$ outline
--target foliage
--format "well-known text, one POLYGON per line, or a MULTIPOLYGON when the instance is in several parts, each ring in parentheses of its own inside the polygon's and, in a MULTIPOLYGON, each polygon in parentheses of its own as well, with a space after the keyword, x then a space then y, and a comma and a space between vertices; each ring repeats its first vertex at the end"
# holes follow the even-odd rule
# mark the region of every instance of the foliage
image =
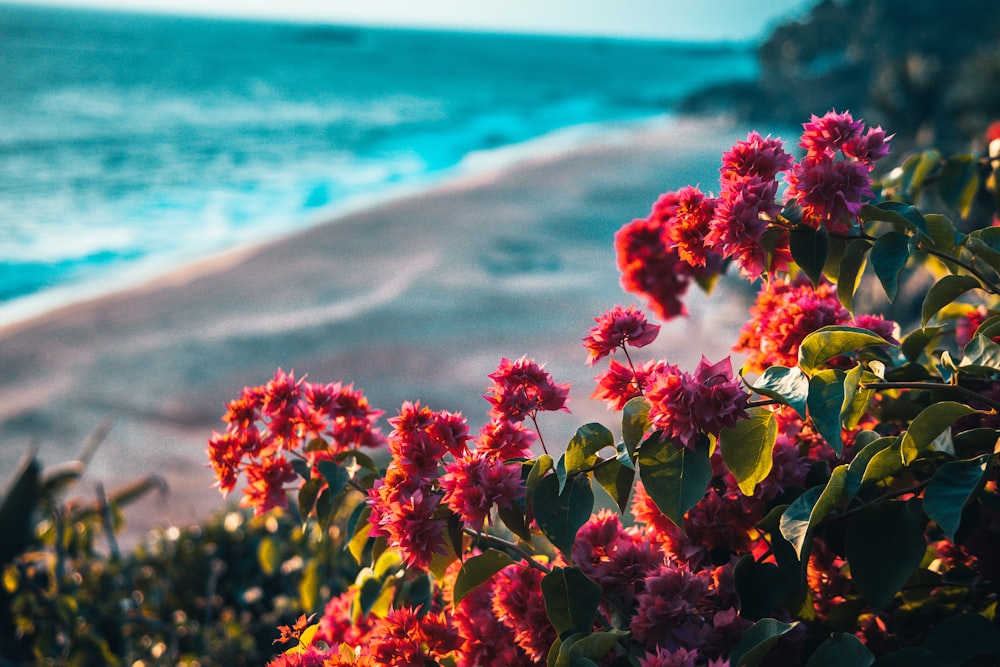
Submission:
POLYGON ((323 539, 316 526, 305 528, 291 516, 254 518, 243 512, 227 512, 190 529, 157 529, 137 549, 122 555, 114 537, 123 524, 122 506, 142 494, 162 486, 156 478, 145 478, 91 502, 62 498, 84 470, 85 458, 47 471, 29 454, 0 504, 0 530, 4 536, 0 561, 0 665, 261 665, 271 653, 278 623, 287 622, 322 599, 338 593, 354 578, 355 565, 332 539, 323 539))
POLYGON ((340 435, 339 424, 355 419, 355 442, 374 446, 383 440, 360 390, 305 382, 283 372, 229 404, 226 431, 210 441, 212 463, 226 488, 244 473, 250 482, 241 501, 261 513, 289 505, 287 493, 299 488, 297 508, 318 524, 347 535, 347 548, 362 568, 353 585, 329 602, 318 624, 303 618, 282 637, 293 644, 272 665, 673 665, 994 664, 1000 652, 996 605, 1000 592, 998 462, 1000 433, 1000 236, 995 225, 966 231, 974 197, 996 197, 999 140, 990 158, 925 154, 907 160, 882 181, 872 181, 873 164, 887 155, 890 135, 834 111, 805 123, 798 160, 778 140, 751 133, 724 155, 718 197, 690 187, 662 195, 648 216, 625 225, 615 238, 623 284, 665 321, 685 313, 682 296, 691 282, 708 289, 731 264, 761 289, 734 349, 746 357, 742 372, 734 376, 730 360, 703 361, 690 373, 664 360, 637 361, 633 357, 660 332, 637 307, 615 306, 583 338, 591 365, 610 357, 593 393, 620 414, 620 425, 583 424, 562 451, 545 442, 540 427, 545 411, 566 410, 567 389, 531 359, 501 360, 486 391, 491 420, 473 438, 462 415, 407 402, 389 422, 389 465, 382 469, 340 435), (897 323, 855 307, 859 287, 898 301, 902 277, 923 271, 933 279, 905 336, 897 323), (948 214, 923 214, 917 205, 944 204, 948 214), (616 509, 593 513, 600 494, 616 509), (323 397, 348 392, 350 407, 323 397))

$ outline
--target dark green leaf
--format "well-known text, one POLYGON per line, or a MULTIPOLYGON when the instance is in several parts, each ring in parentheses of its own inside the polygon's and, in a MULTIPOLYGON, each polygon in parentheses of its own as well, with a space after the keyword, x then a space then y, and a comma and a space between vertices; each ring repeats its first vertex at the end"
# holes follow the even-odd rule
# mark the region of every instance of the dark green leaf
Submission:
POLYGON ((798 625, 798 623, 784 623, 771 618, 766 618, 760 620, 744 632, 740 640, 730 654, 730 662, 733 667, 757 667, 766 655, 782 636, 798 625))
POLYGON ((934 342, 941 334, 944 328, 940 326, 916 329, 904 337, 901 343, 901 351, 909 362, 918 363, 921 356, 928 346, 934 342))
POLYGON ((513 559, 506 554, 494 549, 487 549, 481 554, 469 558, 465 560, 455 580, 453 592, 455 606, 457 606, 465 596, 482 584, 490 580, 497 572, 514 563, 513 559))
POLYGON ((848 522, 846 536, 846 554, 852 578, 859 591, 876 611, 885 607, 908 580, 924 556, 926 545, 921 525, 903 501, 886 500, 865 507, 848 522))
POLYGON ((878 238, 871 252, 871 261, 873 268, 883 287, 890 302, 895 300, 898 287, 898 276, 907 263, 910 255, 910 236, 901 232, 889 231, 878 238))
POLYGON ((675 524, 683 529, 683 515, 703 498, 712 476, 708 440, 704 436, 699 440, 694 450, 677 446, 669 440, 661 441, 655 433, 643 443, 639 451, 638 462, 638 471, 647 492, 662 513, 675 524))
POLYGON ((533 503, 536 522, 543 533, 563 554, 570 561, 572 548, 578 530, 590 517, 595 502, 589 476, 585 475, 576 476, 570 479, 560 495, 556 475, 548 475, 539 482, 533 494, 533 503))
POLYGON ((929 320, 946 305, 951 303, 956 299, 971 290, 981 288, 979 281, 971 276, 965 276, 948 275, 943 277, 928 290, 922 305, 922 326, 926 326, 929 320))
POLYGON ((925 639, 923 646, 937 656, 945 667, 951 667, 961 665, 977 655, 994 655, 1000 653, 1000 632, 994 624, 980 614, 966 613, 947 618, 925 639))
POLYGON ((861 641, 854 634, 840 633, 834 633, 816 649, 806 664, 806 667, 842 667, 846 665, 853 667, 869 667, 875 662, 875 657, 861 641))
POLYGON ((739 599, 739 614, 750 621, 757 621, 771 613, 780 602, 788 595, 790 587, 784 575, 777 565, 770 563, 757 563, 752 555, 747 554, 739 560, 733 570, 734 582, 739 599))
POLYGON ((811 547, 811 536, 817 525, 831 513, 847 502, 846 489, 848 474, 848 465, 842 465, 835 468, 825 487, 811 487, 791 504, 781 517, 779 525, 781 534, 793 547, 801 562, 807 562, 811 547))
POLYGON ((642 440, 645 433, 649 428, 649 416, 650 404, 644 397, 640 396, 629 400, 623 408, 622 425, 622 437, 630 455, 634 458, 635 452, 642 440))
POLYGON ((602 595, 601 587, 582 573, 580 569, 575 567, 555 567, 542 578, 541 585, 546 613, 557 634, 561 636, 568 632, 578 631, 587 632, 591 630, 602 595))
POLYGON ((353 460, 355 464, 363 468, 371 471, 377 474, 379 470, 373 459, 369 456, 357 450, 345 450, 337 454, 334 459, 338 464, 348 460, 353 460))
POLYGON ((833 357, 869 346, 890 345, 886 340, 868 330, 846 326, 827 326, 809 334, 803 339, 799 349, 799 367, 809 375, 822 364, 833 357))
POLYGON ((335 496, 342 492, 349 482, 350 478, 349 474, 344 468, 329 460, 321 460, 318 464, 319 470, 327 482, 331 496, 335 496))
POLYGON ((914 207, 910 205, 892 201, 888 201, 873 205, 863 205, 860 216, 862 221, 881 221, 893 223, 918 232, 929 241, 933 241, 927 228, 926 223, 921 213, 914 207))
POLYGON ((761 408, 751 408, 748 412, 750 418, 739 421, 734 427, 722 430, 719 440, 719 444, 724 461, 736 479, 742 493, 747 496, 752 496, 756 485, 767 477, 772 467, 772 453, 776 441, 778 428, 774 412, 761 408))
POLYGON ((560 648, 555 667, 584 667, 584 665, 592 665, 596 667, 599 661, 617 644, 619 640, 628 635, 627 631, 617 630, 588 633, 580 633, 564 640, 560 648))
POLYGON ((959 364, 960 369, 967 371, 978 368, 988 371, 1000 370, 1000 346, 986 336, 977 333, 965 347, 963 351, 963 357, 959 364))
POLYGON ((314 478, 305 482, 298 492, 298 506, 299 512, 303 520, 311 514, 320 490, 324 481, 318 478, 314 478))
POLYGON ((952 542, 961 522, 963 509, 973 494, 979 487, 987 468, 987 456, 982 456, 975 459, 948 462, 936 470, 924 492, 923 507, 928 516, 939 525, 952 542))
POLYGON ((818 285, 823 274, 823 270, 829 250, 829 234, 825 226, 821 226, 817 229, 804 224, 798 224, 789 232, 789 249, 793 259, 811 279, 814 286, 818 285))
POLYGON ((830 369, 815 372, 809 383, 808 410, 810 418, 819 432, 838 456, 842 453, 842 437, 841 414, 845 399, 845 390, 844 383, 846 375, 843 371, 830 369))
POLYGON ((801 417, 806 418, 809 386, 809 378, 797 367, 789 368, 782 366, 771 366, 756 381, 755 385, 749 387, 756 393, 778 401, 795 409, 801 417))
POLYGON ((635 476, 635 469, 624 464, 618 458, 601 466, 594 471, 595 478, 602 488, 616 504, 622 514, 626 511, 635 476))
POLYGON ((951 220, 944 216, 939 214, 928 214, 925 219, 932 237, 934 240, 933 245, 936 250, 949 254, 953 252, 957 245, 962 239, 960 234, 951 220))
POLYGON ((928 406, 915 417, 903 437, 901 444, 902 463, 908 465, 918 458, 922 453, 931 447, 935 440, 959 418, 977 412, 973 408, 962 403, 951 401, 942 401, 928 406))
POLYGON ((867 255, 873 244, 865 239, 854 239, 848 244, 841 262, 837 283, 838 297, 843 306, 853 313, 853 298, 865 268, 867 255))
POLYGON ((21 461, 13 477, 13 481, 5 493, 0 508, 0 533, 3 537, 0 541, 0 564, 9 561, 22 552, 30 544, 32 528, 32 520, 39 501, 39 491, 41 472, 41 464, 35 457, 34 452, 30 452, 21 461))
MULTIPOLYGON (((567 447, 564 457, 566 474, 570 475, 591 467, 599 460, 598 452, 605 448, 614 448, 614 437, 610 430, 598 423, 590 423, 580 427, 574 435, 567 447)), ((561 480, 560 493, 565 483, 561 480)))
POLYGON ((976 157, 970 154, 951 156, 944 161, 937 182, 938 193, 945 204, 958 212, 960 216, 964 218, 968 216, 970 210, 980 183, 978 167, 976 157))

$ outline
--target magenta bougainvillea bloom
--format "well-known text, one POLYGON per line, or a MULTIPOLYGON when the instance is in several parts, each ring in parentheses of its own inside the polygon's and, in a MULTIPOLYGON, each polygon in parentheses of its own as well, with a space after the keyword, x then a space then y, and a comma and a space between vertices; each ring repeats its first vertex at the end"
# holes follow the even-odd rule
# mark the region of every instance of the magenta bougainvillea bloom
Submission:
MULTIPOLYGON (((463 598, 459 604, 454 606, 452 616, 453 622, 462 639, 461 660, 458 665, 486 667, 534 667, 537 663, 529 659, 527 655, 516 643, 513 629, 503 622, 492 610, 493 586, 488 584, 475 588, 463 598)), ((456 560, 448 574, 457 574, 461 562, 456 560)), ((446 594, 452 587, 445 587, 446 594)))
POLYGON ((532 360, 523 357, 515 361, 502 358, 495 372, 488 376, 494 383, 487 389, 488 393, 484 397, 491 405, 490 415, 494 420, 505 419, 516 422, 522 421, 526 418, 536 416, 539 411, 569 411, 566 406, 570 385, 566 383, 558 384, 554 382, 550 374, 532 360))
POLYGON ((403 403, 397 416, 388 420, 393 429, 388 438, 388 448, 396 464, 413 476, 433 476, 436 472, 440 461, 447 452, 457 456, 464 453, 469 438, 467 425, 460 414, 443 411, 436 412, 425 406, 421 406, 419 401, 412 403, 408 401, 403 403))
POLYGON ((601 316, 595 319, 596 325, 592 327, 582 342, 589 352, 588 363, 592 365, 601 359, 628 345, 635 347, 644 347, 655 340, 660 330, 660 326, 648 322, 644 314, 634 306, 626 306, 616 305, 601 316))
POLYGON ((651 652, 647 653, 645 657, 639 658, 639 663, 640 667, 698 667, 699 663, 699 653, 697 649, 688 650, 682 647, 672 651, 662 648, 658 648, 651 652))
POLYGON ((372 509, 368 519, 372 526, 370 535, 376 537, 385 536, 389 545, 398 549, 404 563, 408 566, 423 568, 428 567, 434 555, 444 552, 444 524, 435 514, 441 499, 441 495, 433 491, 430 480, 414 477, 399 467, 390 465, 383 479, 377 480, 369 492, 368 506, 372 509))
POLYGON ((635 639, 647 645, 675 650, 683 645, 692 646, 687 635, 693 630, 697 631, 708 622, 706 606, 703 602, 709 592, 711 577, 707 571, 695 573, 686 568, 670 564, 659 565, 659 569, 645 580, 645 590, 637 596, 637 607, 628 627, 635 639))
POLYGON ((753 281, 765 272, 772 273, 786 269, 790 255, 787 251, 787 239, 775 249, 773 259, 768 262, 767 249, 762 242, 770 221, 775 220, 780 213, 782 207, 776 202, 777 182, 754 176, 732 183, 722 194, 706 240, 721 256, 734 259, 745 277, 753 281))
POLYGON ((253 508, 255 516, 259 516, 275 508, 288 508, 286 485, 290 485, 297 480, 298 476, 287 459, 283 456, 265 458, 256 465, 247 467, 246 472, 247 482, 240 500, 240 506, 253 508))
POLYGON ((512 507, 517 499, 524 494, 519 465, 506 465, 502 460, 489 456, 487 452, 477 450, 468 453, 445 466, 446 473, 440 478, 439 483, 444 492, 443 502, 469 526, 477 530, 481 529, 493 506, 504 508, 512 507))
POLYGON ((720 173, 723 190, 737 183, 757 177, 763 181, 774 181, 779 174, 788 170, 793 164, 794 158, 785 151, 782 140, 769 137, 765 138, 755 131, 750 131, 745 141, 738 142, 728 151, 723 153, 720 173))
POLYGON ((631 607, 637 593, 643 589, 645 579, 664 562, 663 553, 654 542, 646 538, 643 532, 635 528, 624 529, 617 513, 604 509, 595 514, 579 529, 572 550, 573 562, 592 580, 600 585, 606 597, 620 602, 627 608, 631 607))
POLYGON ((864 121, 855 121, 849 111, 841 113, 832 110, 821 117, 812 114, 809 122, 803 123, 803 131, 799 145, 806 150, 808 158, 815 158, 824 155, 832 156, 842 149, 844 145, 861 137, 864 130, 864 121))
POLYGON ((368 639, 368 652, 373 660, 373 664, 390 667, 411 667, 415 665, 432 665, 453 657, 462 644, 457 630, 443 612, 418 613, 410 607, 399 607, 390 611, 387 616, 379 621, 368 639))
POLYGON ((705 267, 713 263, 714 254, 706 239, 718 200, 705 195, 696 187, 686 186, 675 192, 669 192, 661 196, 654 205, 650 219, 658 221, 663 225, 668 248, 676 252, 679 258, 691 267, 705 267))
POLYGON ((815 160, 807 160, 797 164, 789 174, 789 195, 795 199, 802 212, 802 221, 815 228, 825 226, 829 231, 844 234, 850 232, 865 201, 873 197, 868 165, 862 162, 838 160, 825 157, 815 160))
POLYGON ((681 260, 677 252, 671 248, 664 223, 658 219, 635 219, 621 228, 615 235, 615 244, 618 268, 621 272, 621 285, 625 291, 644 297, 649 306, 660 319, 666 321, 687 313, 686 308, 681 300, 692 279, 691 266, 681 260))
POLYGON ((714 364, 703 357, 693 374, 681 372, 676 366, 668 366, 650 378, 646 395, 650 403, 649 417, 653 428, 662 431, 664 436, 681 445, 693 449, 702 433, 718 435, 723 428, 733 427, 739 419, 748 417, 745 410, 749 395, 733 376, 730 357, 714 364))
POLYGON ((486 423, 481 429, 476 441, 477 450, 482 451, 493 457, 506 461, 512 459, 525 459, 531 457, 531 448, 537 438, 536 433, 524 426, 522 422, 514 422, 504 418, 499 418, 486 423))
POLYGON ((814 289, 808 279, 780 279, 771 280, 763 285, 750 312, 751 317, 741 330, 740 336, 733 349, 746 355, 745 369, 760 373, 773 365, 796 366, 798 359, 798 348, 805 336, 825 326, 847 324, 850 320, 850 315, 840 303, 834 286, 828 282, 824 282, 814 289))
POLYGON ((503 569, 494 577, 492 587, 493 592, 492 603, 493 612, 513 633, 515 642, 535 664, 544 664, 550 648, 557 635, 545 611, 545 604, 541 589, 541 580, 544 575, 539 570, 519 565, 512 565, 503 569))
POLYGON ((597 385, 590 398, 605 401, 611 410, 620 411, 630 399, 643 395, 647 387, 649 379, 665 369, 667 365, 665 361, 659 360, 650 360, 632 368, 613 359, 609 363, 609 368, 595 378, 597 385))

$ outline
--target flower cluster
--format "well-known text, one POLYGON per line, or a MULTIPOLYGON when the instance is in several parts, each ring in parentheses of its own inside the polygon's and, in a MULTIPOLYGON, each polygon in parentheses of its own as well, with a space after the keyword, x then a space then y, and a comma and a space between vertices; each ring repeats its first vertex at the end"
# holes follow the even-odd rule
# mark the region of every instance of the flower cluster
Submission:
POLYGON ((245 474, 247 481, 240 504, 253 508, 258 515, 276 507, 287 507, 287 487, 298 479, 290 458, 303 461, 316 477, 320 474, 315 469, 318 462, 361 447, 376 448, 384 445, 384 439, 375 424, 382 412, 371 408, 366 398, 351 385, 310 383, 280 369, 266 385, 245 388, 240 397, 230 402, 223 419, 228 425, 223 433, 214 432, 208 444, 209 461, 224 496, 235 489, 241 474, 245 474))
POLYGON ((681 299, 692 279, 718 274, 727 259, 734 261, 749 280, 786 271, 791 260, 788 234, 796 221, 834 233, 848 233, 855 225, 863 203, 873 196, 870 175, 875 162, 888 154, 890 137, 880 128, 867 128, 848 113, 830 112, 805 124, 800 144, 807 154, 798 162, 785 150, 781 140, 751 132, 722 156, 719 194, 716 198, 690 186, 660 196, 648 217, 626 224, 616 235, 616 248, 623 289, 644 297, 659 318, 666 320, 687 313, 681 299), (788 186, 782 204, 779 177, 783 177, 788 186), (798 213, 784 213, 789 206, 798 213))

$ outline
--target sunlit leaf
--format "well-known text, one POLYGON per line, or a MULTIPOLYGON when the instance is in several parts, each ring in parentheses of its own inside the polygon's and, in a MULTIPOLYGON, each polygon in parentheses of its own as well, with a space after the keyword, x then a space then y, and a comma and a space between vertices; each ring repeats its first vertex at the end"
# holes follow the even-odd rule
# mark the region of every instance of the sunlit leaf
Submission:
POLYGON ((976 157, 970 154, 950 156, 943 163, 942 168, 937 180, 937 190, 943 202, 951 208, 958 211, 961 217, 967 218, 980 183, 979 171, 976 157))
POLYGON ((932 404, 919 413, 910 424, 901 442, 901 454, 903 463, 908 465, 918 458, 924 451, 928 450, 941 433, 950 427, 953 422, 962 417, 978 411, 965 404, 952 401, 943 401, 932 404))
POLYGON ((970 290, 982 288, 979 282, 975 277, 963 275, 961 276, 949 275, 941 278, 929 289, 924 299, 921 312, 922 326, 926 326, 928 322, 941 308, 950 303, 970 290))
POLYGON ((908 334, 902 339, 900 349, 907 360, 914 363, 919 361, 921 356, 924 352, 941 334, 945 328, 941 326, 917 328, 908 334))
POLYGON ((749 389, 759 394, 778 401, 793 408, 804 419, 807 415, 807 402, 809 387, 809 378, 797 367, 773 366, 765 370, 749 389))
MULTIPOLYGON (((594 477, 601 487, 615 503, 622 514, 626 511, 635 476, 634 468, 622 463, 620 457, 601 466, 594 471, 594 477)), ((629 454, 625 453, 626 459, 629 454)))
POLYGON ((629 400, 623 408, 622 423, 622 437, 630 455, 634 458, 635 452, 642 440, 645 433, 650 428, 649 417, 650 404, 645 397, 639 396, 629 400))
POLYGON ((465 596, 482 584, 490 580, 497 572, 514 563, 513 559, 503 552, 493 549, 486 549, 483 553, 466 559, 463 564, 455 580, 453 592, 454 604, 457 606, 465 596))
POLYGON ((830 358, 870 346, 891 345, 888 341, 870 331, 856 327, 842 326, 827 326, 808 334, 803 340, 799 348, 799 367, 809 375, 830 358))
MULTIPOLYGON (((599 460, 598 452, 606 448, 614 448, 614 437, 610 430, 598 423, 590 423, 580 427, 576 432, 567 447, 564 457, 566 474, 570 475, 591 467, 599 460)), ((565 485, 564 479, 560 479, 560 493, 565 485)))
POLYGON ((846 503, 846 488, 848 473, 848 465, 842 465, 835 468, 825 487, 811 487, 791 504, 782 515, 779 525, 780 532, 793 547, 801 561, 806 562, 811 549, 811 536, 817 525, 832 512, 846 503))
POLYGON ((738 421, 734 427, 722 431, 719 441, 722 455, 727 467, 736 479, 742 493, 747 496, 752 496, 756 485, 767 477, 772 467, 772 454, 778 431, 777 423, 774 412, 761 408, 748 409, 749 418, 738 421))

